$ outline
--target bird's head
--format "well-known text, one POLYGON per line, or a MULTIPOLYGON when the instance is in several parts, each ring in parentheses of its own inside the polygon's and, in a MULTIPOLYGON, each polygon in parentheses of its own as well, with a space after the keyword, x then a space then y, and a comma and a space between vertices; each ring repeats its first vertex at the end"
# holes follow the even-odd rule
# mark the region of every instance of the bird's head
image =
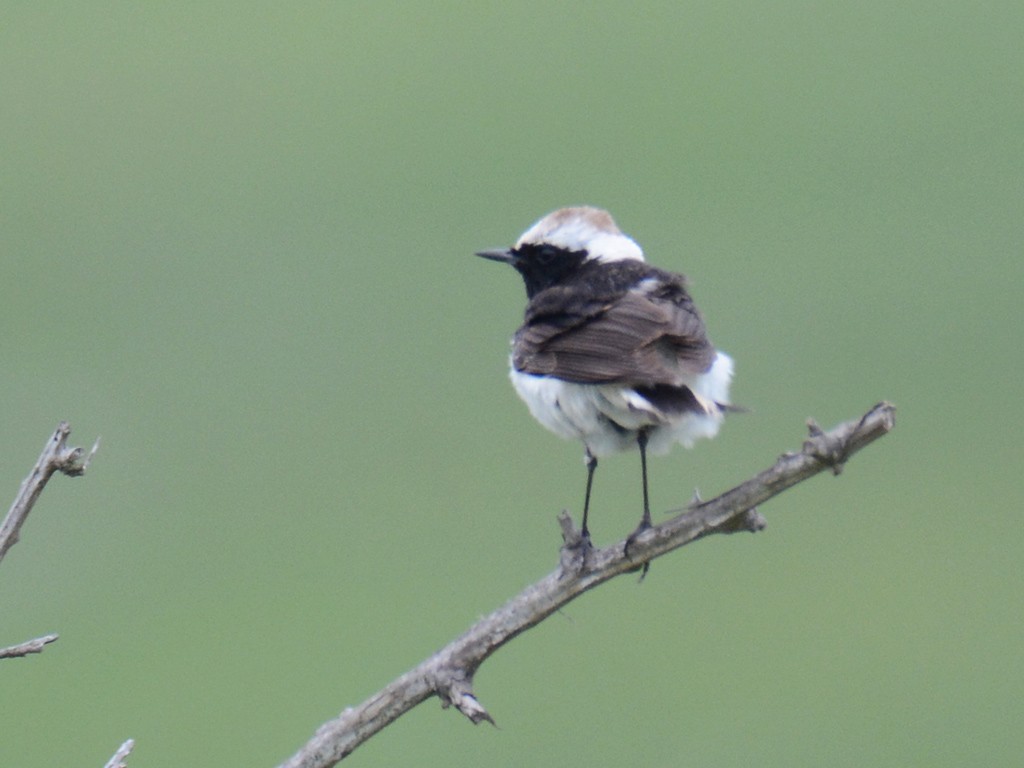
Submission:
POLYGON ((625 260, 643 261, 643 252, 636 242, 621 232, 608 212, 594 207, 569 207, 560 209, 542 218, 526 231, 512 248, 481 251, 476 254, 481 257, 510 264, 524 277, 528 296, 556 284, 585 264, 595 262, 604 263, 625 260))

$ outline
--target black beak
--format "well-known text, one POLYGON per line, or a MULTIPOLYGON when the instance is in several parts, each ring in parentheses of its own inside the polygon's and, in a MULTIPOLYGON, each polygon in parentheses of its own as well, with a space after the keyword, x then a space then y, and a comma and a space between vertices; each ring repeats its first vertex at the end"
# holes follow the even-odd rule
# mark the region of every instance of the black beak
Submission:
POLYGON ((516 254, 510 249, 491 249, 480 251, 475 253, 475 255, 489 260, 501 262, 509 264, 514 264, 517 259, 516 254))

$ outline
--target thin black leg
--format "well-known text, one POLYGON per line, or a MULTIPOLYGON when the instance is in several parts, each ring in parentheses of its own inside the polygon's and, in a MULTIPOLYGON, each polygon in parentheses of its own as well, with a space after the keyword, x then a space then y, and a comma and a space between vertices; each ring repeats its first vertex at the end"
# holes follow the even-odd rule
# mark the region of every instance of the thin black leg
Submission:
POLYGON ((648 440, 648 435, 646 429, 641 429, 638 434, 637 439, 641 460, 643 499, 643 508, 642 519, 638 530, 643 530, 650 527, 652 523, 650 511, 648 489, 648 481, 646 455, 646 448, 648 440))
MULTIPOLYGON (((635 531, 628 537, 625 544, 624 553, 628 558, 629 548, 639 534, 652 526, 649 501, 646 453, 648 434, 646 429, 641 429, 637 436, 637 443, 639 448, 641 460, 643 507, 642 519, 635 531)), ((649 569, 649 562, 644 562, 641 568, 640 581, 644 579, 649 569)))
POLYGON ((588 472, 587 477, 584 508, 583 513, 581 535, 584 540, 589 540, 588 516, 593 478, 598 462, 596 458, 587 447, 585 455, 585 460, 588 472))

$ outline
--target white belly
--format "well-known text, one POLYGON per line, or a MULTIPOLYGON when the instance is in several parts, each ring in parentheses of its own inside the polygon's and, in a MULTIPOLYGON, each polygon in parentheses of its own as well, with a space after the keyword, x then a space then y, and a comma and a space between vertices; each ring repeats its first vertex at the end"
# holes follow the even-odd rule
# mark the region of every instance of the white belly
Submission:
POLYGON ((705 413, 665 414, 630 388, 614 384, 580 384, 511 370, 510 377, 519 396, 526 402, 532 415, 549 430, 565 438, 581 440, 593 455, 600 457, 635 447, 637 435, 641 428, 649 428, 648 451, 654 454, 665 454, 676 442, 690 448, 696 439, 713 437, 718 431, 724 415, 717 403, 728 403, 728 390, 732 375, 733 364, 729 355, 719 352, 710 370, 696 378, 688 385, 705 407, 705 413))

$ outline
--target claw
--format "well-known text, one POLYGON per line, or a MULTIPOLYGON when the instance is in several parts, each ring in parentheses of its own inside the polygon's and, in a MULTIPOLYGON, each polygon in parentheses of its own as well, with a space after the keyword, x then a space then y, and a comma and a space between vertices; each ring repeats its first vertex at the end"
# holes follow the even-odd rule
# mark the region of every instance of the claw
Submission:
MULTIPOLYGON (((639 526, 627 538, 624 545, 623 553, 626 558, 630 558, 629 550, 631 546, 642 533, 653 526, 646 520, 642 520, 639 526)), ((641 572, 639 580, 643 581, 648 572, 650 566, 649 561, 645 561, 638 568, 641 572)))

